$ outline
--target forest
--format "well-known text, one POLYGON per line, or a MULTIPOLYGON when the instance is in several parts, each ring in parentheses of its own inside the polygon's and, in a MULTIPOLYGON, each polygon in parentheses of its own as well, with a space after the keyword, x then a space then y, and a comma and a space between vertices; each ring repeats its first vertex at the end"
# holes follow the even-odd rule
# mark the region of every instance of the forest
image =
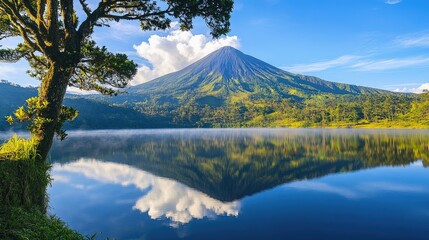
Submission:
POLYGON ((234 100, 234 98, 223 105, 217 106, 202 104, 196 98, 191 98, 185 103, 178 105, 167 102, 149 101, 132 104, 133 108, 151 118, 164 119, 164 123, 169 121, 172 127, 203 127, 207 128, 214 127, 336 127, 345 128, 349 127, 372 128, 427 128, 429 124, 429 92, 421 94, 372 94, 350 95, 319 94, 303 99, 267 97, 250 96, 246 99, 234 100))

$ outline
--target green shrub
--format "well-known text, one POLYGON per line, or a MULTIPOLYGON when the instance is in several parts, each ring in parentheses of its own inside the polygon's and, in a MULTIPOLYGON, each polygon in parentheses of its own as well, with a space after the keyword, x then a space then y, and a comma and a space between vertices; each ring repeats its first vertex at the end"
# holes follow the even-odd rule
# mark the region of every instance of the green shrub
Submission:
POLYGON ((4 144, 0 146, 0 160, 35 160, 37 156, 37 152, 36 145, 32 139, 25 139, 20 137, 16 135, 13 136, 13 137, 8 140, 4 144))

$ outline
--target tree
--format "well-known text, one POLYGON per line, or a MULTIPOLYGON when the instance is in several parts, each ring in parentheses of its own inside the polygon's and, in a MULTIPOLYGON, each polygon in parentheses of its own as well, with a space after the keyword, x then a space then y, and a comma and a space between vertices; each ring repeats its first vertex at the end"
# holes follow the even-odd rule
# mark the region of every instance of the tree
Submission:
MULTIPOLYGON (((173 20, 179 22, 182 30, 190 30, 193 26, 193 18, 202 17, 210 29, 213 36, 217 37, 228 32, 230 25, 229 20, 234 0, 100 0, 95 7, 90 7, 86 0, 36 0, 32 1, 18 0, 1 0, 0 5, 0 40, 9 37, 21 37, 23 42, 14 49, 0 49, 0 61, 15 62, 22 58, 26 59, 31 67, 30 75, 40 80, 41 84, 37 98, 29 101, 33 105, 18 109, 16 117, 19 121, 30 120, 32 138, 36 141, 38 151, 41 159, 45 159, 52 144, 53 138, 56 132, 62 139, 65 135, 61 127, 63 121, 73 119, 77 114, 70 109, 62 106, 63 99, 68 86, 74 86, 84 90, 96 90, 104 94, 112 95, 119 93, 110 87, 120 88, 124 87, 136 72, 137 65, 123 54, 114 54, 108 51, 106 47, 98 47, 91 37, 95 27, 107 27, 110 21, 130 20, 139 21, 143 30, 164 30, 168 28, 173 20), (78 15, 82 15, 83 21, 79 21, 78 15), (80 7, 75 8, 75 4, 80 7)), ((7 119, 12 122, 14 118, 7 119)))

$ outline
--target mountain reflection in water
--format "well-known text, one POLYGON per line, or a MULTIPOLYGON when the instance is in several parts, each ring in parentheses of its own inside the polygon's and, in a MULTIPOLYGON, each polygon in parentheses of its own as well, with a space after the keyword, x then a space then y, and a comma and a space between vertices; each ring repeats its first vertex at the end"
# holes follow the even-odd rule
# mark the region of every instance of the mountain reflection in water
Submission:
POLYGON ((86 234, 101 233, 100 238, 135 239, 284 239, 316 239, 322 235, 329 239, 426 239, 428 215, 427 201, 429 197, 429 169, 425 169, 429 164, 429 130, 369 130, 271 129, 181 129, 175 130, 135 130, 70 132, 70 137, 65 141, 55 143, 51 151, 53 184, 49 191, 51 212, 62 218, 73 228, 86 234))
POLYGON ((129 131, 98 131, 87 133, 72 133, 68 141, 55 143, 52 153, 52 160, 57 163, 69 163, 82 158, 99 159, 100 161, 125 164, 137 169, 141 169, 154 175, 174 180, 192 188, 220 201, 230 202, 276 186, 281 184, 303 179, 311 179, 334 173, 346 172, 382 166, 396 166, 407 165, 421 159, 425 166, 429 166, 429 135, 427 131, 375 130, 319 130, 305 129, 294 130, 262 129, 250 130, 216 129, 214 130, 157 130, 129 131))

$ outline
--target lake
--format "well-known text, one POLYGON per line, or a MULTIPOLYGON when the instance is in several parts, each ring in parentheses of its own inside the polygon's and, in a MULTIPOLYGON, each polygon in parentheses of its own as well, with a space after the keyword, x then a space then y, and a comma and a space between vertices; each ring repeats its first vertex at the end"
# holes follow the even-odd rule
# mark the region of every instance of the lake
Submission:
POLYGON ((70 132, 67 141, 55 142, 51 152, 53 182, 49 189, 50 207, 49 212, 58 216, 72 228, 86 235, 96 234, 101 239, 107 237, 118 239, 357 239, 429 239, 429 131, 420 130, 288 129, 208 129, 168 130, 118 130, 70 132))

